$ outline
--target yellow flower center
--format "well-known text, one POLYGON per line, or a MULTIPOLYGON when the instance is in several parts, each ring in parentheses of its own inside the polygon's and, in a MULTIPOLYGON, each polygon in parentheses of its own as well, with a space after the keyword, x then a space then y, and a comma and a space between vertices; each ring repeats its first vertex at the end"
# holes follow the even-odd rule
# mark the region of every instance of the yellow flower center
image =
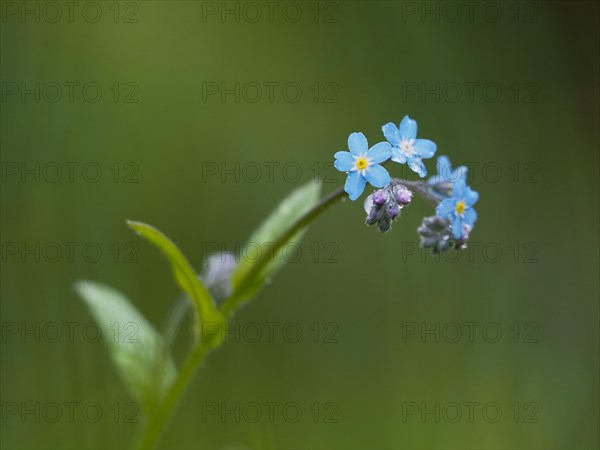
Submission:
POLYGON ((463 201, 459 201, 456 205, 456 212, 458 215, 462 215, 464 212, 466 208, 466 206, 464 202, 463 201))
POLYGON ((355 164, 358 170, 364 170, 367 166, 368 165, 367 160, 363 157, 361 157, 357 159, 355 164))

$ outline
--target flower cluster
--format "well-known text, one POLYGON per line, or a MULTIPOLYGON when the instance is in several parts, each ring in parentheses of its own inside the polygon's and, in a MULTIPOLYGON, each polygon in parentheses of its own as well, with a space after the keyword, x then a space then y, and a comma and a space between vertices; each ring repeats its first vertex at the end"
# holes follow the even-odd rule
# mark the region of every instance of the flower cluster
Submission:
POLYGON ((411 181, 392 179, 384 166, 389 161, 400 164, 405 164, 421 178, 427 177, 427 170, 422 160, 435 156, 437 146, 433 141, 426 139, 417 139, 417 122, 406 115, 397 127, 394 123, 388 123, 382 127, 383 134, 387 141, 378 143, 370 148, 367 140, 363 133, 352 133, 348 140, 348 150, 335 153, 335 168, 348 174, 344 189, 352 201, 357 200, 363 193, 367 183, 378 189, 365 200, 366 225, 376 225, 381 232, 389 231, 394 220, 399 216, 402 209, 412 202, 413 191, 436 205, 436 215, 425 218, 417 231, 421 237, 421 245, 436 252, 444 251, 450 248, 462 249, 477 219, 477 214, 473 207, 480 196, 467 185, 467 167, 461 166, 453 170, 449 159, 445 156, 438 157, 436 166, 437 174, 424 181, 411 181))

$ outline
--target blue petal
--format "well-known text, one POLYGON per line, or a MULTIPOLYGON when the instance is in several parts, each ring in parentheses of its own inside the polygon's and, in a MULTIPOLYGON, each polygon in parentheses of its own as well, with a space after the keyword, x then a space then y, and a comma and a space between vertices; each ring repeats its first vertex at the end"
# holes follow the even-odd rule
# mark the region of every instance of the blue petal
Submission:
POLYGON ((373 186, 379 188, 386 186, 390 183, 390 176, 386 169, 379 165, 376 164, 369 167, 365 172, 365 176, 367 181, 373 186))
POLYGON ((452 194, 454 198, 456 198, 460 199, 465 198, 466 190, 466 184, 465 180, 460 180, 453 184, 453 190, 452 194))
POLYGON ((368 159, 373 163, 379 164, 385 161, 390 158, 391 154, 391 145, 386 142, 381 142, 371 147, 367 154, 368 159))
POLYGON ((451 227, 453 234, 454 238, 459 240, 462 236, 462 219, 460 216, 456 216, 452 222, 451 227))
POLYGON ((348 147, 351 153, 356 156, 360 156, 365 154, 368 150, 368 142, 364 134, 360 132, 355 132, 350 135, 348 139, 348 147))
POLYGON ((435 153, 437 149, 436 145, 433 141, 425 139, 416 139, 413 145, 414 149, 419 153, 422 158, 431 158, 435 153))
POLYGON ((408 162, 408 164, 409 168, 419 175, 422 178, 426 176, 427 175, 427 171, 424 165, 420 159, 414 158, 408 162))
POLYGON ((403 119, 400 124, 400 135, 407 139, 412 139, 416 138, 417 134, 417 122, 413 120, 407 115, 403 119))
POLYGON ((464 196, 465 202, 468 206, 472 206, 477 202, 479 198, 479 194, 475 191, 474 191, 469 187, 467 186, 465 190, 464 196))
POLYGON ((436 170, 439 176, 440 175, 445 174, 447 169, 447 168, 451 167, 450 159, 446 156, 442 155, 437 158, 436 166, 436 170))
POLYGON ((455 212, 456 199, 445 199, 437 206, 436 211, 436 215, 442 218, 449 218, 453 216, 455 212))
POLYGON ((402 164, 406 163, 407 160, 405 154, 401 151, 399 147, 392 147, 391 152, 391 157, 392 161, 402 164))
POLYGON ((445 156, 439 156, 436 163, 436 168, 437 174, 429 178, 428 183, 430 184, 434 184, 443 182, 448 181, 446 175, 451 171, 450 167, 450 163, 449 159, 445 156))
POLYGON ((363 177, 360 172, 354 171, 349 173, 345 185, 345 190, 348 194, 350 199, 353 201, 359 198, 365 189, 366 181, 365 177, 363 177))
POLYGON ((466 178, 468 170, 469 169, 465 166, 460 166, 453 172, 452 177, 451 182, 455 182, 459 180, 464 180, 466 183, 466 178))
POLYGON ((401 139, 399 131, 395 124, 390 122, 382 127, 382 130, 385 137, 391 144, 395 145, 399 145, 401 139))
POLYGON ((336 159, 334 165, 337 170, 344 172, 349 172, 354 166, 354 158, 350 152, 343 151, 339 151, 334 155, 336 159))
POLYGON ((467 208, 464 213, 463 218, 464 224, 468 225, 469 227, 473 228, 474 224, 475 223, 477 219, 477 215, 476 211, 472 208, 467 208))

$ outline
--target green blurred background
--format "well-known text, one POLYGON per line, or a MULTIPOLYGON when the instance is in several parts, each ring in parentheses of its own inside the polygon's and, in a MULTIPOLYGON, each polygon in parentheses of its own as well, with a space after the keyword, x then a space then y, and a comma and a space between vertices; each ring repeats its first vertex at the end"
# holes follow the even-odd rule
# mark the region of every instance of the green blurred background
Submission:
MULTIPOLYGON (((463 2, 284 2, 260 6, 263 14, 255 23, 256 4, 182 1, 77 2, 71 20, 66 5, 55 24, 56 7, 40 2, 2 2, 1 45, 2 113, 2 448, 123 448, 134 442, 141 425, 124 420, 132 399, 109 361, 105 346, 82 339, 81 328, 93 319, 71 287, 76 279, 100 280, 123 291, 158 328, 179 294, 162 256, 126 228, 125 219, 143 220, 160 228, 180 246, 199 271, 207 248, 236 249, 286 193, 319 175, 327 192, 344 182, 328 165, 352 131, 364 131, 372 144, 382 140, 380 126, 409 114, 419 122, 419 136, 432 139, 455 163, 471 163, 471 186, 481 194, 472 250, 458 262, 438 261, 415 251, 416 227, 432 208, 416 199, 387 236, 363 225, 362 202, 339 204, 311 226, 302 244, 302 258, 287 267, 233 320, 243 325, 254 322, 298 323, 304 335, 295 344, 275 333, 275 342, 230 341, 210 356, 187 393, 160 444, 164 448, 522 448, 551 449, 599 448, 598 313, 598 100, 598 4, 594 2, 475 2, 472 10, 463 2), (227 408, 257 402, 298 403, 304 415, 294 424, 277 410, 273 422, 202 416, 204 402, 225 402, 227 408), (77 407, 71 424, 64 403, 99 404, 104 415, 94 424, 77 407), (478 322, 474 338, 452 342, 452 323, 478 322), (49 343, 52 323, 66 331, 64 322, 76 322, 74 339, 49 343), (412 324, 449 331, 437 344, 433 336, 402 335, 412 324), (53 402, 63 405, 63 417, 50 424, 51 411, 21 415, 23 409, 42 408, 53 402), (206 174, 207 163, 240 168, 240 178, 206 174), (239 88, 239 96, 206 95, 207 83, 239 88), (97 82, 103 93, 96 103, 85 99, 81 86, 97 82), (295 82, 303 90, 297 102, 287 101, 280 87, 295 82), (488 342, 480 332, 488 322, 503 332, 498 342, 488 342), (266 170, 255 180, 254 164, 280 163, 271 181, 266 170), (482 414, 482 407, 494 402, 503 409, 497 422, 482 414), (334 322, 334 342, 323 343, 328 322, 334 322), (441 419, 419 413, 438 404, 441 419), (468 418, 467 402, 478 402, 472 422, 468 418), (454 422, 453 402, 462 405, 462 417, 454 422), (21 90, 34 88, 40 82, 39 100, 21 90), (265 83, 279 83, 270 102, 265 83), (253 83, 265 89, 256 103, 253 83), (62 178, 54 183, 56 163, 63 169, 62 178), (72 102, 64 83, 75 82, 72 102), (65 89, 55 103, 55 82, 65 89), (222 8, 240 11, 221 18, 222 8), (467 95, 468 82, 476 87, 472 98, 467 95), (72 183, 65 164, 74 164, 72 183), (414 401, 418 414, 405 414, 414 401), (8 406, 16 404, 20 411, 9 415, 8 406), (315 344, 314 323, 322 330, 315 344), (421 91, 437 88, 439 97, 421 91), (77 245, 71 259, 67 245, 77 245), (93 263, 98 246, 103 254, 93 263)), ((178 361, 187 345, 184 334, 175 348, 178 361)))

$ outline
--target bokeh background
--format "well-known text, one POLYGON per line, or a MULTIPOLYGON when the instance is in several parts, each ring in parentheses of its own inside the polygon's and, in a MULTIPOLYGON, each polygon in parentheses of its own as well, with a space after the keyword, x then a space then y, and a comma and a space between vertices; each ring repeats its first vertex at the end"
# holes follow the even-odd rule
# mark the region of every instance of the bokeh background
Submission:
MULTIPOLYGON (((585 449, 599 447, 598 174, 599 123, 598 4, 594 2, 475 2, 472 10, 464 3, 394 1, 285 2, 260 8, 236 2, 159 1, 76 3, 72 18, 62 4, 60 19, 46 2, 3 2, 1 30, 2 270, 2 448, 124 448, 135 442, 141 423, 127 423, 126 414, 141 420, 102 343, 89 343, 80 332, 93 319, 71 287, 78 278, 102 281, 123 291, 158 328, 179 294, 162 256, 125 227, 126 218, 155 224, 178 243, 199 271, 209 248, 236 250, 284 195, 316 177, 325 178, 324 191, 334 190, 345 179, 328 165, 352 131, 363 131, 372 143, 382 140, 380 126, 409 114, 419 122, 419 136, 436 140, 438 152, 470 166, 471 185, 481 196, 471 250, 456 261, 436 260, 416 250, 416 228, 432 206, 416 199, 387 236, 365 226, 361 202, 339 204, 313 224, 301 245, 302 257, 290 264, 234 319, 242 327, 250 323, 298 324, 304 334, 296 344, 276 332, 274 341, 231 340, 210 356, 187 393, 160 444, 164 448, 485 448, 585 449), (271 402, 300 404, 303 417, 294 424, 277 409, 273 421, 202 415, 207 401, 228 407, 271 402), (75 327, 73 343, 65 336, 51 343, 55 324, 65 333, 69 322, 75 327), (95 423, 80 409, 91 402, 101 407, 102 417, 95 423), (418 330, 440 328, 441 337, 405 334, 415 323, 418 330), (54 424, 47 404, 62 404, 62 417, 54 424), (222 85, 240 94, 212 95, 205 89, 222 85), (494 421, 495 409, 481 411, 486 404, 499 404, 502 414, 494 421), (288 82, 301 87, 301 94, 281 91, 288 82), (239 179, 221 172, 221 164, 238 170, 239 179), (470 343, 464 322, 478 323, 470 343), (440 418, 420 412, 438 405, 440 418), (264 164, 279 163, 270 179, 264 164), (39 82, 39 100, 22 90, 34 89, 39 82), (65 404, 78 403, 71 421, 65 404), (469 420, 467 402, 476 402, 473 419, 469 420), (464 335, 451 343, 457 323, 464 335), (455 402, 462 406, 462 416, 455 420, 455 402), (267 83, 278 83, 269 99, 267 83), (62 167, 62 178, 55 182, 56 166, 62 167), (256 102, 255 82, 264 89, 256 102), (71 99, 65 83, 75 82, 71 99), (64 87, 57 99, 54 82, 64 87), (406 414, 416 403, 418 414, 406 414)), ((179 362, 187 343, 183 332, 174 351, 179 362)))

